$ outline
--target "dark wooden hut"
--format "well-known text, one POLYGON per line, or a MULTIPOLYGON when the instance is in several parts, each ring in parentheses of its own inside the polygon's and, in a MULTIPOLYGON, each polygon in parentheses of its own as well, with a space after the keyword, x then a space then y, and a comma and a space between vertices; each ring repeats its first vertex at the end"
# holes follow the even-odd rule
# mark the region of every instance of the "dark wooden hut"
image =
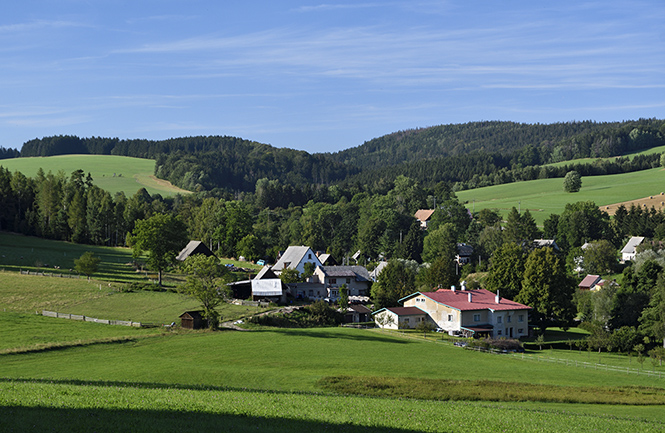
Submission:
POLYGON ((203 316, 203 311, 187 311, 182 314, 178 317, 181 319, 181 327, 187 329, 201 329, 207 327, 207 323, 203 316))

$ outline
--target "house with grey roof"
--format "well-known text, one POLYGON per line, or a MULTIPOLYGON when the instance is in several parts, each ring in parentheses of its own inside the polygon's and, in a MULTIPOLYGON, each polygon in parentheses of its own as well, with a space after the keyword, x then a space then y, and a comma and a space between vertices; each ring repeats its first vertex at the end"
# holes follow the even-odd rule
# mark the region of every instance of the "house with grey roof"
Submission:
POLYGON ((644 241, 645 237, 631 237, 630 239, 621 251, 622 257, 622 261, 629 261, 634 259, 637 253, 637 247, 644 241))
POLYGON ((324 285, 328 292, 328 298, 335 300, 339 298, 339 289, 343 284, 349 289, 348 296, 369 296, 369 290, 371 282, 371 278, 366 268, 362 266, 320 266, 315 269, 310 281, 324 285))
POLYGON ((306 263, 313 263, 315 267, 322 265, 319 259, 309 246, 289 246, 285 252, 281 256, 277 262, 271 269, 278 275, 285 269, 297 269, 301 274, 305 271, 304 267, 306 263))

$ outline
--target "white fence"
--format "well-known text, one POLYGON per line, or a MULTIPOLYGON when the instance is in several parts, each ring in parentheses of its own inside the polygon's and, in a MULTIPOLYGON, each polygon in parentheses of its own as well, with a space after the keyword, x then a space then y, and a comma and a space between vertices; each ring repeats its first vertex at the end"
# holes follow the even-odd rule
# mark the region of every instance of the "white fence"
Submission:
POLYGON ((82 315, 68 314, 49 311, 42 311, 42 315, 47 317, 64 318, 66 319, 84 321, 98 323, 112 325, 128 326, 133 327, 151 327, 155 324, 130 321, 112 320, 95 318, 82 315))

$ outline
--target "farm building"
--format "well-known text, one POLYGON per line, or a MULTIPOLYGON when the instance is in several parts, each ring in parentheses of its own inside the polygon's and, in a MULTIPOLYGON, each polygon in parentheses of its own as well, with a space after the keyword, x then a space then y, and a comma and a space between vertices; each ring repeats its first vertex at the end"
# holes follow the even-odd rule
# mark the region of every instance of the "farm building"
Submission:
POLYGON ((410 306, 408 307, 393 307, 383 308, 373 313, 374 319, 378 327, 389 329, 414 329, 421 322, 427 320, 428 314, 419 308, 410 306))
POLYGON ((281 256, 277 262, 271 269, 278 275, 285 269, 295 269, 302 273, 305 271, 304 265, 307 263, 313 263, 315 267, 322 265, 319 259, 309 246, 289 246, 285 252, 281 256))
POLYGON ((178 317, 181 319, 181 327, 187 329, 202 329, 207 327, 207 323, 203 316, 203 311, 187 311, 182 314, 178 317))
POLYGON ((643 237, 631 237, 631 238, 624 247, 621 251, 622 255, 622 259, 625 263, 625 261, 630 261, 634 259, 637 253, 636 248, 643 242, 645 238, 643 237))
POLYGON ((179 261, 185 261, 189 257, 197 254, 201 254, 207 256, 214 256, 214 253, 204 244, 200 241, 190 241, 184 249, 180 251, 180 252, 176 258, 179 261))

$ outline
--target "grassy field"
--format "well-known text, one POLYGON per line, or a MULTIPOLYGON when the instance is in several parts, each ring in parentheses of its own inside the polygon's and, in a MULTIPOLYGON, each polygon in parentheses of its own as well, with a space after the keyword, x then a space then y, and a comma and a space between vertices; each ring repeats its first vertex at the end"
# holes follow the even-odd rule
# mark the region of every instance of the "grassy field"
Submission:
MULTIPOLYGON (((261 329, 248 332, 227 331, 172 334, 39 352, 9 353, 0 356, 0 430, 28 428, 52 431, 197 431, 213 428, 224 431, 408 431, 661 431, 665 426, 665 412, 662 405, 571 404, 521 401, 504 402, 432 400, 344 395, 321 388, 321 380, 333 376, 378 377, 401 381, 415 380, 429 384, 452 379, 480 384, 498 380, 491 386, 503 392, 508 387, 519 395, 522 388, 584 392, 584 388, 611 393, 607 386, 661 399, 665 397, 665 380, 562 365, 524 361, 514 357, 472 352, 448 344, 398 337, 394 333, 340 328, 296 330, 261 329)), ((10 328, 25 325, 9 321, 3 322, 10 328)))
POLYGON ((34 177, 40 167, 46 174, 50 171, 55 174, 60 170, 64 171, 67 177, 75 170, 82 169, 87 173, 91 174, 95 185, 108 191, 112 194, 122 191, 129 197, 141 188, 145 188, 151 195, 158 194, 165 196, 172 196, 179 193, 186 194, 190 192, 176 187, 165 181, 155 178, 154 174, 155 160, 109 155, 61 155, 59 156, 20 158, 1 160, 0 165, 12 171, 18 171, 29 177, 34 177))
POLYGON ((582 178, 582 189, 577 193, 567 193, 563 191, 563 179, 545 179, 513 183, 457 192, 459 199, 467 204, 467 208, 478 211, 484 208, 495 208, 501 211, 505 216, 513 206, 522 210, 529 209, 538 224, 542 225, 543 221, 552 213, 561 213, 567 203, 590 200, 594 201, 599 206, 641 198, 651 195, 656 195, 665 190, 665 168, 657 168, 637 172, 613 175, 595 176, 587 176, 582 178))
MULTIPOLYGON (((596 161, 601 160, 614 160, 618 157, 610 157, 606 158, 583 158, 559 162, 555 163, 547 164, 545 165, 552 166, 562 166, 576 164, 590 164, 596 161)), ((621 155, 623 157, 627 157, 631 159, 638 155, 648 155, 656 153, 661 153, 665 152, 665 146, 660 146, 637 152, 632 152, 621 155)))

